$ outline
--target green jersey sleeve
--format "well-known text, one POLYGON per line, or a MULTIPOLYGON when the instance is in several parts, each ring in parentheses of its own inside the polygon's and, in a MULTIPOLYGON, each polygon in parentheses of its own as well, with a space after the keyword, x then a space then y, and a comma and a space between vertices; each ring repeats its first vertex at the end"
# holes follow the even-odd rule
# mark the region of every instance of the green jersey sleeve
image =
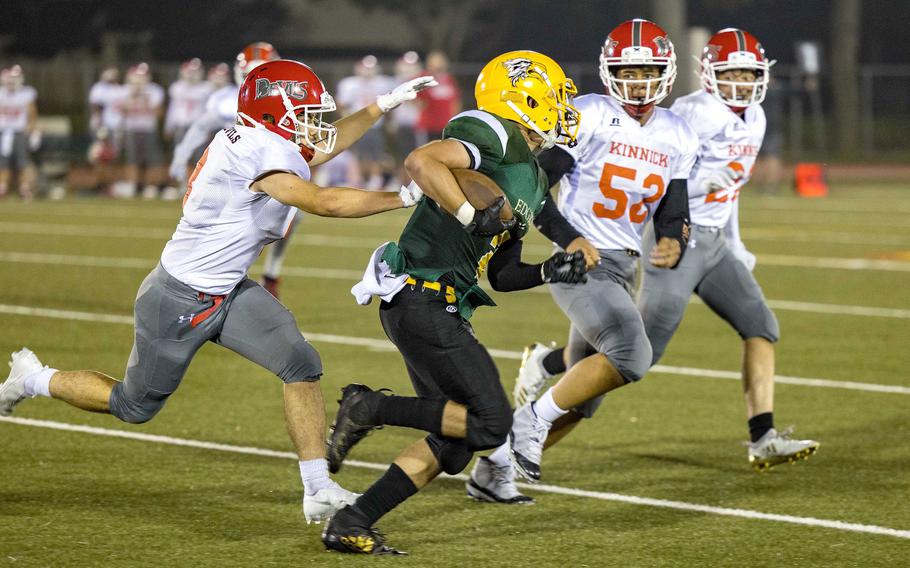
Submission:
POLYGON ((443 139, 455 139, 462 143, 471 155, 472 163, 472 168, 488 175, 497 168, 504 158, 508 142, 508 135, 505 128, 498 118, 487 112, 476 110, 471 110, 459 114, 450 120, 443 132, 443 139))

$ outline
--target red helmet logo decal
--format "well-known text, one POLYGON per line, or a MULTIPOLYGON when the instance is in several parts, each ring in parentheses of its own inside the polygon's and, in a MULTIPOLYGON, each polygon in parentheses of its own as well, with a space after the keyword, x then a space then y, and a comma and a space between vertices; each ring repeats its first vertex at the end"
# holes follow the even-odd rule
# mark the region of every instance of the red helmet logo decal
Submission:
POLYGON ((275 81, 271 81, 266 78, 261 78, 256 80, 256 92, 255 99, 259 99, 271 96, 279 96, 278 88, 282 88, 289 98, 303 100, 307 97, 308 81, 285 81, 281 80, 275 81))
POLYGON ((603 49, 604 56, 609 57, 613 57, 615 54, 615 50, 619 43, 617 40, 613 40, 611 36, 608 36, 605 42, 603 49))
POLYGON ((705 48, 703 57, 710 62, 714 62, 718 60, 721 49, 721 45, 712 44, 708 44, 705 48))
POLYGON ((657 47, 657 51, 656 55, 659 57, 665 57, 669 55, 671 48, 671 44, 669 40, 666 36, 661 36, 654 38, 653 42, 657 47))

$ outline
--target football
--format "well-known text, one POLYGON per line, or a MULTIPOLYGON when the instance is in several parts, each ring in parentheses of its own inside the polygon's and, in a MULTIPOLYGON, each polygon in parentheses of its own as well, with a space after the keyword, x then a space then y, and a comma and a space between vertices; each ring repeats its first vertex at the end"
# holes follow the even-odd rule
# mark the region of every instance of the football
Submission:
MULTIPOLYGON (((452 172, 459 186, 470 204, 477 210, 485 209, 494 203, 500 197, 504 197, 504 193, 498 185, 487 176, 472 169, 466 168, 462 169, 453 169, 452 172)), ((500 215, 501 220, 512 220, 513 214, 508 198, 506 199, 500 215)))

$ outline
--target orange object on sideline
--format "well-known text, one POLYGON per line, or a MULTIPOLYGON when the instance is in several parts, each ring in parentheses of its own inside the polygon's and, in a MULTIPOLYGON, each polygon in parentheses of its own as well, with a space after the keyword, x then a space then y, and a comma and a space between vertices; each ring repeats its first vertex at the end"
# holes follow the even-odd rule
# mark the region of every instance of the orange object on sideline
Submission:
POLYGON ((797 194, 802 197, 811 198, 824 197, 828 195, 828 186, 825 177, 825 169, 823 164, 819 163, 798 163, 795 168, 795 189, 797 194))

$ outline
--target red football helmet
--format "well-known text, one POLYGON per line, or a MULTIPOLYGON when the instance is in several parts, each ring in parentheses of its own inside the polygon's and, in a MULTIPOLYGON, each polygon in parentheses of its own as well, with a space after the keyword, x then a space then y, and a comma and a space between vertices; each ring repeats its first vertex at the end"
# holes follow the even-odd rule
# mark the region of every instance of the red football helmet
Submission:
POLYGON ((335 111, 336 106, 333 98, 326 90, 322 81, 307 65, 292 60, 276 60, 259 65, 249 73, 241 86, 238 101, 238 116, 243 125, 267 129, 300 146, 301 152, 308 161, 316 152, 331 153, 335 145, 336 130, 333 125, 322 121, 323 113, 335 111))
POLYGON ((621 24, 611 31, 605 41, 600 58, 600 75, 608 93, 622 103, 627 111, 634 116, 639 116, 664 99, 671 91, 677 73, 676 56, 673 45, 665 31, 659 26, 651 21, 640 19, 634 19, 621 24), (616 77, 617 68, 625 66, 655 66, 664 68, 658 79, 623 80, 616 77), (645 97, 641 99, 631 97, 631 89, 637 86, 645 86, 645 97))
POLYGON ((266 61, 277 60, 280 56, 277 51, 270 43, 264 42, 255 42, 246 46, 237 56, 234 68, 234 77, 236 85, 241 85, 249 72, 258 65, 266 61))
POLYGON ((776 62, 767 60, 763 47, 752 34, 735 28, 726 28, 713 35, 704 49, 701 60, 701 71, 700 76, 703 88, 723 103, 738 111, 762 102, 765 97, 770 78, 770 67, 776 62), (734 69, 747 69, 755 72, 757 80, 748 82, 717 80, 717 73, 734 69), (720 90, 721 86, 728 87, 729 95, 720 90), (749 94, 743 95, 744 91, 749 94))

